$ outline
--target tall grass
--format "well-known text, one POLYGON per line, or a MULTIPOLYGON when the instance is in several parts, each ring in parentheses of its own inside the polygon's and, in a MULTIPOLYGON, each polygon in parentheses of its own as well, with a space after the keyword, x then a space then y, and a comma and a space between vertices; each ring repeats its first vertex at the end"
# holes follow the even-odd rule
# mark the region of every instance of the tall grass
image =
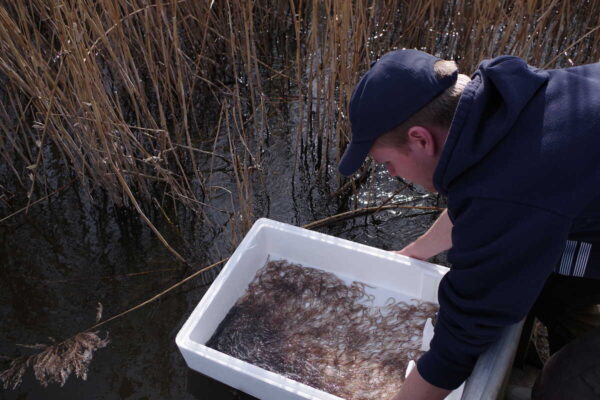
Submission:
POLYGON ((294 171, 307 164, 329 183, 333 192, 343 184, 334 169, 351 135, 346 107, 357 79, 380 54, 395 48, 419 48, 447 58, 457 59, 462 70, 470 73, 481 59, 507 53, 524 57, 530 64, 554 67, 591 62, 599 60, 600 2, 573 2, 550 0, 498 1, 383 0, 197 1, 90 0, 70 1, 19 0, 0 4, 0 153, 14 184, 1 188, 24 193, 30 201, 57 188, 48 177, 49 164, 56 156, 63 161, 66 175, 73 174, 91 193, 94 188, 104 188, 115 203, 133 205, 148 223, 144 209, 153 205, 191 208, 206 224, 214 223, 205 210, 215 208, 214 197, 226 191, 232 205, 217 212, 225 214, 236 239, 253 221, 253 176, 269 173, 269 166, 261 164, 261 151, 269 138, 272 110, 291 106, 297 122, 289 136, 297 157, 289 162, 294 171), (227 162, 237 187, 232 192, 209 179, 216 159, 227 162))

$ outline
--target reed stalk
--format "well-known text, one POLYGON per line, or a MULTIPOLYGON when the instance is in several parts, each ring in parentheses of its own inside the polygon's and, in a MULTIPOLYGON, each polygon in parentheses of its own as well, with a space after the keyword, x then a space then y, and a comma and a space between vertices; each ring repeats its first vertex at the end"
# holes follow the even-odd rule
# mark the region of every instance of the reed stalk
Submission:
POLYGON ((457 59, 462 70, 470 73, 481 59, 507 53, 523 57, 531 64, 548 67, 573 65, 596 61, 600 54, 596 44, 600 38, 600 2, 586 2, 575 7, 572 3, 553 0, 532 0, 488 2, 482 0, 374 1, 297 1, 279 2, 162 0, 150 3, 144 0, 84 0, 79 2, 11 1, 0 4, 0 78, 3 83, 0 105, 0 153, 16 186, 26 194, 28 204, 56 189, 48 181, 49 148, 64 161, 65 173, 74 174, 87 189, 104 188, 116 204, 135 205, 129 191, 143 204, 171 201, 175 207, 190 209, 210 224, 204 210, 209 201, 210 155, 219 149, 234 169, 232 215, 239 215, 241 233, 253 222, 251 170, 259 165, 269 130, 271 109, 293 106, 297 118, 289 134, 296 158, 291 166, 295 174, 305 166, 331 182, 332 193, 345 182, 332 173, 350 136, 347 106, 354 84, 373 60, 390 49, 405 47, 422 49, 447 58, 457 59), (219 136, 228 138, 216 148, 219 136))

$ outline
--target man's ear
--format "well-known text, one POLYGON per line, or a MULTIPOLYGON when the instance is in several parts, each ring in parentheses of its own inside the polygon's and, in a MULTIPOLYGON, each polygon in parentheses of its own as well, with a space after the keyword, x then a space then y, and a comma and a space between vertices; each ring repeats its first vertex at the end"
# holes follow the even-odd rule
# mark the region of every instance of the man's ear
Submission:
POLYGON ((412 150, 423 152, 430 156, 434 156, 436 152, 436 144, 434 136, 432 132, 428 128, 421 126, 413 126, 408 129, 407 135, 407 143, 412 150))

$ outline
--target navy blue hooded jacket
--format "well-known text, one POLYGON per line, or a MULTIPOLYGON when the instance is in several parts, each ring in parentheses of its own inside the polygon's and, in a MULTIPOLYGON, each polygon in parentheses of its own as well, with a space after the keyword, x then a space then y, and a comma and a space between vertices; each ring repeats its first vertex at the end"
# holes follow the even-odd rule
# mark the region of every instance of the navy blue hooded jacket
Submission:
POLYGON ((600 249, 600 63, 557 70, 542 70, 531 67, 517 57, 503 56, 482 62, 462 94, 434 176, 434 184, 439 192, 448 196, 448 213, 454 225, 452 233, 453 246, 447 255, 452 267, 441 282, 438 294, 440 310, 430 350, 419 359, 417 369, 427 381, 442 388, 455 389, 468 377, 479 355, 500 336, 504 328, 524 318, 537 298, 550 274, 554 272, 600 279, 600 262, 588 262, 600 249))

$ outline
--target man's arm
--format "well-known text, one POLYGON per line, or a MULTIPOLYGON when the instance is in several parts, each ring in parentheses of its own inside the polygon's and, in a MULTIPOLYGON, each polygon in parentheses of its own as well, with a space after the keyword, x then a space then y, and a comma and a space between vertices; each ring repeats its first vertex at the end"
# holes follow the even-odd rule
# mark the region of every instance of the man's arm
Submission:
POLYGON ((401 250, 396 252, 396 253, 422 260, 426 260, 452 247, 452 242, 451 235, 453 225, 448 215, 447 208, 441 214, 428 231, 415 241, 411 243, 401 250))
POLYGON ((432 385, 423 379, 417 369, 418 368, 413 368, 409 375, 403 384, 399 393, 398 393, 390 400, 443 400, 450 392, 450 390, 440 388, 432 385))
POLYGON ((448 255, 448 260, 452 267, 441 280, 438 291, 438 299, 440 306, 430 349, 417 360, 417 368, 423 379, 435 386, 448 389, 458 388, 471 373, 479 356, 500 337, 506 327, 524 318, 541 291, 545 281, 559 261, 572 221, 569 217, 544 209, 517 202, 487 198, 471 197, 454 203, 456 208, 453 214, 452 247, 448 255))

